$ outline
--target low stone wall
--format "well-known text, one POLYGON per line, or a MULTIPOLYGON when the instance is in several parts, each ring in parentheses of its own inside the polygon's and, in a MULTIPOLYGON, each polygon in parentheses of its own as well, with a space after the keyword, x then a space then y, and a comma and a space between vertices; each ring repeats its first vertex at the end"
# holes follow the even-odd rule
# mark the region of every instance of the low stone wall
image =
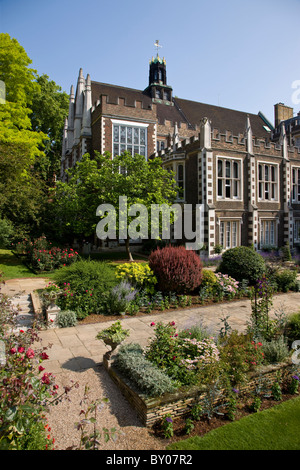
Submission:
MULTIPOLYGON (((103 357, 103 364, 109 375, 133 408, 137 413, 144 426, 151 427, 164 416, 168 413, 171 413, 173 418, 188 414, 193 405, 197 403, 204 405, 207 396, 208 389, 204 386, 193 386, 188 389, 166 394, 159 397, 150 398, 138 392, 132 385, 113 365, 113 361, 110 361, 105 354, 103 357)), ((278 373, 282 377, 295 374, 295 365, 289 362, 262 367, 254 373, 249 374, 249 380, 244 386, 239 388, 239 393, 244 394, 263 389, 264 391, 271 387, 278 379, 278 373)), ((214 405, 220 405, 224 400, 224 396, 221 391, 213 402, 214 405)))
POLYGON ((35 290, 31 294, 31 298, 34 314, 36 322, 37 321, 41 320, 43 316, 43 310, 39 295, 38 294, 35 290))

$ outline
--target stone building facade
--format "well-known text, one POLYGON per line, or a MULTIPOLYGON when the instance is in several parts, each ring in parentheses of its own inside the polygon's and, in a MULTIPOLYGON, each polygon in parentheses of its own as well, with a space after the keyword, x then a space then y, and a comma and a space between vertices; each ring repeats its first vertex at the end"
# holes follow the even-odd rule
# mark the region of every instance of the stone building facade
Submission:
POLYGON ((254 245, 258 250, 267 245, 279 247, 289 242, 291 247, 300 246, 300 116, 293 117, 293 109, 278 103, 274 108, 275 112, 274 127, 261 112, 256 115, 174 97, 172 87, 167 84, 166 61, 157 56, 149 62, 149 84, 143 91, 91 81, 89 74, 85 79, 80 68, 75 94, 72 85, 70 93, 69 115, 65 123, 60 178, 65 181, 67 169, 75 165, 85 153, 111 152, 112 158, 126 150, 143 155, 148 159, 156 155, 160 156, 165 167, 174 171, 178 185, 181 189, 177 203, 192 204, 196 211, 197 204, 205 208, 204 241, 210 256, 218 244, 225 249, 240 245, 254 245))

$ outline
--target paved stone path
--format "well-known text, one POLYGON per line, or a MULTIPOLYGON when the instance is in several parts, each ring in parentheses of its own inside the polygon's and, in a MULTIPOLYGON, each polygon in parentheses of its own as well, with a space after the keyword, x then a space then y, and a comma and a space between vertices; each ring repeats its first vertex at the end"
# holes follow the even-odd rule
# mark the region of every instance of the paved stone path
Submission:
MULTIPOLYGON (((159 314, 152 314, 135 317, 129 317, 122 319, 116 316, 116 320, 121 319, 123 327, 129 329, 130 335, 125 342, 139 342, 142 346, 146 345, 148 340, 153 334, 154 329, 150 326, 151 322, 161 322, 175 321, 177 329, 187 328, 195 324, 201 324, 214 333, 219 332, 222 325, 221 318, 229 316, 228 321, 232 329, 244 331, 251 314, 251 300, 245 299, 226 303, 203 306, 175 311, 169 311, 159 314)), ((97 332, 111 325, 113 321, 107 322, 80 325, 68 328, 53 328, 41 331, 39 335, 42 341, 42 345, 47 346, 50 342, 52 346, 47 352, 50 358, 47 362, 47 370, 56 374, 65 370, 80 371, 92 368, 102 362, 102 358, 107 349, 103 342, 96 339, 97 332)), ((13 303, 23 302, 24 314, 27 307, 25 297, 19 297, 45 285, 49 280, 40 279, 12 280, 7 282, 1 290, 14 298, 13 303)), ((287 314, 299 311, 300 307, 300 293, 274 295, 272 313, 283 311, 287 314)))

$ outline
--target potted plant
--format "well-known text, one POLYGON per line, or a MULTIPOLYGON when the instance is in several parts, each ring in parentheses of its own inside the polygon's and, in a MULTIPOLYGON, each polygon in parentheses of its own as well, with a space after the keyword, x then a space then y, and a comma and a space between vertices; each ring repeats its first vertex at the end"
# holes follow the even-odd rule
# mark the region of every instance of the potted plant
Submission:
POLYGON ((49 283, 43 291, 41 293, 45 307, 53 307, 55 304, 55 302, 62 292, 61 288, 57 285, 50 282, 49 283))
POLYGON ((114 323, 108 328, 99 332, 96 336, 96 338, 101 340, 107 345, 111 347, 111 351, 109 351, 106 354, 107 359, 110 359, 112 353, 123 340, 128 336, 129 336, 129 330, 123 329, 123 328, 120 321, 119 320, 114 323))

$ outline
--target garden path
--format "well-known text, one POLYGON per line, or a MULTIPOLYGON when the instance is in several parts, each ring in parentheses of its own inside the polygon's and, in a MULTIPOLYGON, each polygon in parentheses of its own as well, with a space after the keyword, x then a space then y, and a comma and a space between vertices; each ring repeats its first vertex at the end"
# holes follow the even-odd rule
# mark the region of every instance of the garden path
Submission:
MULTIPOLYGON (((89 388, 91 401, 107 396, 110 402, 102 409, 97 418, 96 428, 101 430, 104 425, 108 430, 115 427, 118 433, 116 442, 109 441, 101 445, 102 450, 165 450, 166 442, 154 437, 150 430, 142 426, 136 412, 129 404, 118 388, 112 381, 102 366, 102 358, 107 349, 103 343, 95 338, 99 330, 106 328, 113 322, 85 324, 70 328, 55 328, 41 331, 39 335, 44 347, 52 342, 52 347, 46 351, 50 358, 42 363, 47 372, 53 373, 60 390, 64 387, 77 383, 79 388, 73 388, 69 395, 69 399, 59 401, 57 405, 51 408, 47 417, 55 440, 55 449, 64 450, 77 445, 80 438, 80 432, 74 428, 74 424, 79 418, 82 407, 82 401, 86 384, 89 388)), ((125 341, 138 343, 145 345, 154 332, 151 322, 166 321, 174 321, 179 328, 185 328, 200 323, 218 333, 222 325, 220 318, 229 316, 228 320, 231 327, 243 332, 251 313, 251 303, 248 299, 233 302, 166 312, 122 319, 123 327, 130 329, 130 337, 125 341)), ((0 290, 12 297, 14 302, 21 299, 20 295, 27 295, 34 290, 46 286, 48 279, 38 279, 9 280, 0 290)), ((298 311, 300 306, 300 293, 290 293, 274 296, 273 302, 274 310, 283 310, 287 313, 292 313, 298 311)))
MULTIPOLYGON (((218 333, 223 325, 221 319, 228 317, 227 321, 232 329, 236 329, 241 332, 245 330, 251 314, 251 302, 247 299, 234 301, 173 311, 169 310, 165 312, 156 314, 146 314, 142 316, 129 316, 121 320, 123 327, 129 329, 130 335, 124 342, 137 342, 144 346, 148 343, 148 339, 154 334, 154 329, 151 323, 160 321, 165 322, 174 321, 179 329, 187 328, 196 324, 205 326, 213 333, 218 333)), ((83 324, 67 328, 52 328, 40 331, 39 335, 43 346, 52 345, 48 352, 49 358, 47 362, 47 369, 56 374, 65 370, 74 371, 80 371, 95 367, 102 363, 102 356, 108 349, 103 342, 96 339, 97 333, 111 325, 113 321, 89 324, 83 324)), ((21 293, 25 295, 36 289, 44 287, 49 280, 43 278, 8 280, 0 290, 12 297, 16 301, 21 293)), ((293 292, 285 294, 278 294, 273 297, 273 307, 271 315, 283 311, 287 314, 297 312, 300 307, 300 293, 293 292)))

